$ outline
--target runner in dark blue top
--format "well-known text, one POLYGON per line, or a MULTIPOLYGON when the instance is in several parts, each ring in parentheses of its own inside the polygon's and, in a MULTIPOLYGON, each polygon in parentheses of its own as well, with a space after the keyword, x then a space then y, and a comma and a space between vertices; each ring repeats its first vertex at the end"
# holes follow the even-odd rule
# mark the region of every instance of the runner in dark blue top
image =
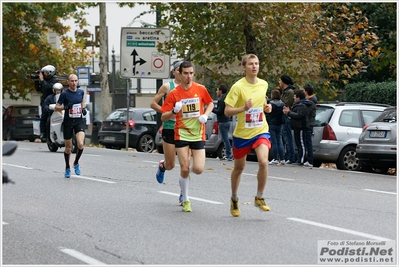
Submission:
POLYGON ((86 121, 83 117, 86 113, 86 107, 83 90, 77 88, 78 82, 78 77, 74 74, 70 74, 68 80, 69 88, 61 93, 56 105, 55 111, 60 111, 65 110, 64 114, 63 129, 65 144, 64 158, 66 164, 65 177, 70 178, 71 174, 69 161, 72 148, 72 140, 73 134, 75 131, 77 146, 78 147, 74 163, 75 174, 80 175, 81 173, 78 162, 83 152, 85 135, 85 125, 86 121))

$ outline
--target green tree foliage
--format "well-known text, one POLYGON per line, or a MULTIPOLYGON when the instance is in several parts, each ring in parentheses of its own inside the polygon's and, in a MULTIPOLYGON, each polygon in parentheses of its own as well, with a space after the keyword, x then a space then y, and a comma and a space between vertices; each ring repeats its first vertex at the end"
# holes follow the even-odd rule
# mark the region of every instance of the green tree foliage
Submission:
POLYGON ((294 81, 299 85, 308 80, 319 82, 323 81, 325 91, 332 95, 336 94, 333 82, 338 81, 343 84, 347 83, 348 79, 361 71, 363 66, 362 56, 372 55, 378 39, 375 34, 369 31, 367 20, 358 9, 349 8, 347 4, 343 3, 338 4, 330 3, 325 6, 320 3, 223 3, 219 2, 209 3, 197 3, 171 2, 167 3, 150 3, 152 12, 157 12, 159 17, 159 26, 172 29, 172 37, 170 41, 160 45, 159 49, 166 53, 177 52, 178 56, 190 60, 199 65, 208 69, 205 73, 208 77, 217 82, 225 82, 230 83, 242 76, 240 65, 241 57, 247 53, 257 54, 261 62, 261 68, 259 76, 272 83, 277 81, 281 74, 286 73, 293 77, 294 81), (320 74, 324 74, 324 80, 320 80, 320 74))
POLYGON ((88 5, 79 3, 43 2, 39 3, 29 2, 23 2, 19 3, 2 3, 3 19, 2 17, 3 35, 3 71, 2 76, 3 80, 3 99, 5 92, 9 94, 11 99, 15 100, 21 98, 27 100, 28 95, 34 88, 34 84, 28 75, 48 64, 55 66, 57 70, 57 75, 66 76, 71 73, 75 73, 78 66, 87 65, 90 61, 92 51, 84 50, 84 39, 79 39, 75 42, 70 38, 65 35, 71 28, 63 24, 62 21, 72 18, 82 27, 86 25, 86 21, 83 17, 85 13, 82 10, 88 5), (62 48, 58 49, 53 48, 49 43, 47 34, 51 30, 59 35, 62 48))
POLYGON ((367 73, 360 73, 356 80, 361 81, 366 81, 383 82, 389 80, 396 80, 396 74, 397 44, 396 46, 397 38, 397 3, 385 3, 381 2, 379 3, 352 3, 359 7, 367 17, 370 25, 374 27, 373 30, 379 38, 381 42, 376 46, 379 52, 377 56, 370 59, 365 59, 368 64, 367 73))

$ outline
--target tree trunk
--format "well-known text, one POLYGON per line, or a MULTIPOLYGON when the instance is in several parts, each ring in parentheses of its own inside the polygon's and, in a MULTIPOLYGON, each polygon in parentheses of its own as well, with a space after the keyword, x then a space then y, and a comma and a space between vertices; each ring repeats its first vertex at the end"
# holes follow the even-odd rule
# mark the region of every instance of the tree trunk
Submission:
POLYGON ((99 35, 100 39, 100 60, 99 64, 100 68, 100 77, 101 95, 101 99, 102 121, 108 116, 111 111, 112 103, 112 99, 110 95, 109 89, 108 72, 108 38, 106 20, 106 3, 99 3, 100 19, 99 35))

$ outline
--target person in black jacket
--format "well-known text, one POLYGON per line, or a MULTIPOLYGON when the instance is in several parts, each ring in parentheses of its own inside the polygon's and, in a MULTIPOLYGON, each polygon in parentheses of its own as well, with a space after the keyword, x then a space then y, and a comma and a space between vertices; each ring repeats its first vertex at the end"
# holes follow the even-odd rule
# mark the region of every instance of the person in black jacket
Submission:
POLYGON ((233 160, 232 151, 231 145, 228 136, 228 134, 230 127, 231 122, 230 117, 225 116, 224 112, 225 110, 225 103, 224 101, 226 97, 228 90, 228 86, 224 84, 223 84, 218 87, 217 92, 218 98, 217 103, 217 107, 214 108, 212 112, 216 114, 217 116, 218 126, 226 151, 226 156, 225 156, 219 160, 226 160, 231 161, 233 160))
POLYGON ((291 126, 294 131, 294 137, 296 145, 298 150, 298 154, 296 164, 299 165, 303 165, 305 161, 306 148, 305 147, 305 136, 307 129, 309 126, 309 110, 308 105, 309 107, 312 103, 305 98, 305 94, 304 90, 298 90, 294 92, 294 103, 291 109, 285 106, 282 111, 291 118, 291 126))
MULTIPOLYGON (((295 151, 294 142, 292 134, 292 130, 290 122, 290 119, 287 115, 284 123, 282 128, 283 138, 283 145, 285 148, 285 156, 286 164, 290 164, 295 163, 295 151)), ((287 107, 291 109, 294 101, 294 92, 296 88, 293 84, 292 78, 289 75, 285 74, 280 77, 279 82, 279 86, 281 89, 281 99, 287 107)))
POLYGON ((315 103, 310 106, 309 107, 309 126, 306 132, 305 138, 305 142, 307 158, 307 162, 304 163, 304 166, 311 167, 313 167, 313 148, 312 141, 313 133, 313 129, 315 125, 316 109, 316 105, 318 101, 316 96, 314 95, 314 91, 313 87, 309 84, 306 84, 304 87, 306 99, 308 99, 311 103, 315 103))
POLYGON ((35 81, 35 87, 37 91, 42 93, 42 95, 40 99, 40 104, 42 112, 41 111, 40 127, 40 131, 41 133, 40 138, 42 142, 46 142, 46 130, 45 132, 48 115, 48 112, 45 112, 44 102, 47 97, 53 93, 53 85, 58 82, 56 78, 54 76, 56 73, 56 69, 53 65, 48 65, 44 67, 40 70, 39 76, 39 80, 35 81))
POLYGON ((270 139, 272 144, 273 159, 269 163, 270 165, 274 165, 279 163, 284 165, 285 163, 284 154, 284 150, 282 138, 282 126, 285 121, 285 116, 286 116, 283 112, 284 102, 281 101, 280 92, 279 90, 272 90, 271 95, 271 99, 270 103, 272 106, 272 112, 267 114, 266 118, 269 125, 269 130, 271 137, 270 139))

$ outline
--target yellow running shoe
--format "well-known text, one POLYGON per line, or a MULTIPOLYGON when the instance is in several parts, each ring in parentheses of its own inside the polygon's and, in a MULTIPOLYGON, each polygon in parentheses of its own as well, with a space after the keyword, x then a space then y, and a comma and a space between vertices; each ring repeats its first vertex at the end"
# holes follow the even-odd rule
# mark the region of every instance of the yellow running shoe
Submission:
POLYGON ((265 198, 261 198, 255 197, 255 200, 254 205, 264 211, 270 211, 270 208, 266 203, 264 199, 265 198))
POLYGON ((231 199, 230 198, 231 202, 231 206, 230 211, 232 215, 232 216, 236 217, 240 216, 240 211, 238 203, 239 200, 235 201, 231 199))
POLYGON ((192 212, 191 206, 190 205, 190 201, 184 201, 182 205, 182 211, 187 212, 192 212))

